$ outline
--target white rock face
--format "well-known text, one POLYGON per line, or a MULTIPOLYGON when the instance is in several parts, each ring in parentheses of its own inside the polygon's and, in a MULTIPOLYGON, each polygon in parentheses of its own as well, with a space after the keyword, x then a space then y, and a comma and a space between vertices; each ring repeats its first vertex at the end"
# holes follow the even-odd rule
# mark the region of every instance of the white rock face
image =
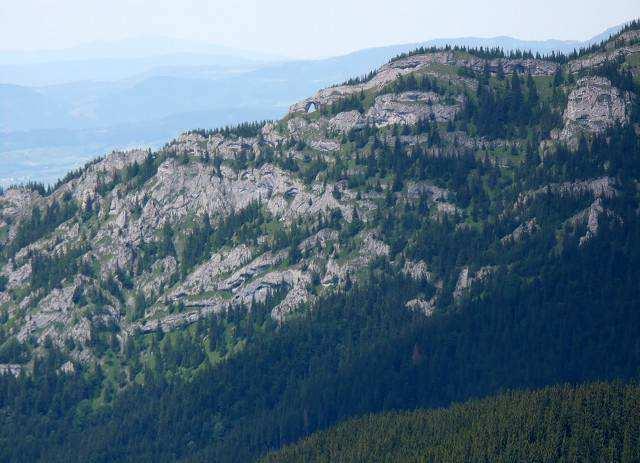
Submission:
MULTIPOLYGON (((43 342, 48 336, 57 346, 62 346, 65 338, 71 338, 82 343, 90 340, 90 334, 88 326, 75 325, 71 322, 77 314, 77 307, 74 302, 74 295, 84 290, 93 283, 84 276, 76 276, 74 280, 60 289, 56 288, 40 301, 33 313, 26 316, 25 322, 15 336, 19 341, 23 342, 31 335, 37 336, 38 341, 43 342)), ((119 320, 119 312, 112 307, 106 305, 101 308, 106 312, 105 319, 119 320)))
POLYGON ((30 214, 34 206, 42 208, 46 205, 46 201, 37 193, 24 188, 10 188, 0 195, 0 230, 7 227, 7 235, 4 239, 0 239, 1 244, 14 238, 16 234, 16 224, 23 218, 30 214))
POLYGON ((268 123, 261 129, 261 134, 264 140, 270 145, 274 147, 278 146, 286 140, 286 137, 278 132, 276 124, 272 123, 268 123))
POLYGON ((519 225, 513 232, 508 235, 504 236, 501 240, 502 244, 518 243, 523 241, 527 237, 533 234, 539 230, 539 226, 535 218, 533 218, 524 223, 519 225))
POLYGON ((68 361, 62 365, 59 369, 60 372, 66 374, 72 374, 76 372, 75 366, 72 361, 68 361))
POLYGON ((375 258, 381 256, 388 256, 390 252, 390 247, 385 243, 379 240, 370 232, 362 232, 359 236, 361 244, 356 255, 346 261, 340 262, 336 261, 333 257, 328 260, 326 267, 326 273, 320 282, 326 287, 337 287, 346 283, 347 276, 353 281, 357 280, 355 273, 360 269, 368 265, 375 258))
POLYGON ((87 200, 96 197, 100 185, 107 183, 113 179, 114 174, 126 167, 135 163, 142 164, 149 153, 143 150, 134 150, 130 151, 115 151, 91 166, 87 170, 80 178, 72 180, 54 193, 53 197, 57 199, 69 191, 77 201, 82 205, 86 204, 87 200))
POLYGON ((95 240, 97 245, 93 252, 101 259, 109 259, 112 263, 107 267, 112 271, 117 267, 129 267, 133 257, 133 247, 144 241, 152 241, 165 222, 179 222, 190 216, 225 216, 234 211, 241 211, 254 202, 262 203, 273 214, 288 223, 303 215, 311 215, 334 209, 343 209, 343 215, 349 220, 351 210, 332 196, 330 186, 323 190, 310 190, 290 173, 270 164, 266 164, 257 169, 248 169, 239 175, 233 171, 223 169, 222 176, 216 175, 212 166, 199 163, 181 164, 175 159, 169 159, 159 167, 156 177, 135 194, 126 194, 117 189, 112 194, 107 218, 114 218, 99 230, 95 240), (130 211, 136 208, 142 208, 138 218, 133 216, 130 211))
POLYGON ((442 215, 455 215, 460 213, 461 212, 459 208, 453 204, 448 202, 437 202, 436 204, 436 208, 438 212, 442 215))
POLYGON ((414 125, 421 120, 435 120, 439 122, 447 122, 453 120, 458 112, 462 109, 464 102, 463 98, 459 97, 451 104, 447 104, 444 99, 434 92, 406 92, 399 94, 387 94, 376 97, 374 106, 370 108, 366 115, 367 120, 379 127, 397 124, 414 125))
POLYGON ((455 301, 461 300, 472 286, 474 283, 483 281, 491 275, 496 269, 495 267, 482 267, 473 275, 468 267, 464 267, 461 271, 455 288, 453 293, 453 297, 455 301))
POLYGON ((5 375, 9 374, 14 376, 15 377, 21 376, 20 375, 23 370, 23 366, 18 364, 0 364, 0 375, 5 375))
POLYGON ((178 263, 172 255, 165 258, 157 261, 156 261, 144 275, 136 281, 136 285, 147 300, 153 299, 163 292, 163 289, 168 286, 178 269, 178 263))
POLYGON ((513 210, 520 210, 528 206, 536 198, 541 195, 548 194, 553 194, 562 197, 576 197, 583 194, 588 194, 592 195, 594 199, 601 198, 613 198, 617 193, 615 186, 615 180, 610 177, 599 177, 601 178, 590 179, 581 181, 557 183, 547 185, 537 189, 521 193, 513 206, 513 210))
POLYGON ((336 230, 328 229, 322 229, 317 233, 304 240, 300 243, 299 248, 302 251, 309 251, 315 249, 325 249, 329 243, 334 242, 338 240, 339 236, 338 232, 336 230))
MULTIPOLYGON (((344 192, 341 201, 333 196, 334 184, 306 186, 292 173, 270 164, 237 172, 225 165, 218 170, 213 164, 201 158, 205 150, 226 150, 227 154, 250 145, 249 140, 225 140, 213 135, 207 139, 195 134, 188 134, 171 143, 171 150, 197 159, 185 162, 171 156, 160 165, 156 175, 140 187, 132 189, 122 182, 101 196, 100 187, 114 177, 117 170, 135 162, 142 163, 149 154, 145 151, 112 154, 89 167, 81 176, 64 185, 51 196, 57 198, 70 191, 78 201, 92 201, 99 206, 99 225, 94 229, 81 228, 75 218, 59 227, 54 233, 19 251, 15 266, 11 261, 0 271, 8 278, 7 289, 11 291, 28 285, 31 273, 28 249, 37 249, 47 255, 61 251, 82 241, 89 249, 81 260, 100 263, 98 280, 110 279, 118 269, 133 269, 139 256, 137 247, 142 243, 158 241, 160 228, 166 223, 179 224, 205 214, 216 218, 240 211, 256 201, 287 227, 300 217, 315 219, 337 209, 346 221, 352 221, 355 197, 342 185, 335 187, 344 192)), ((280 320, 302 302, 314 300, 307 288, 311 280, 311 271, 297 268, 277 269, 286 257, 286 251, 259 255, 252 245, 248 243, 222 250, 200 265, 176 287, 172 288, 179 265, 174 256, 159 260, 134 279, 135 288, 142 293, 150 304, 144 321, 132 324, 119 314, 133 301, 129 293, 124 304, 114 299, 104 306, 104 321, 114 321, 125 332, 162 330, 169 330, 195 321, 213 312, 225 310, 233 304, 250 304, 264 299, 281 286, 289 289, 285 299, 274 309, 273 316, 280 320), (180 314, 166 314, 163 304, 182 302, 188 310, 180 314)), ((15 334, 21 341, 33 336, 41 343, 48 336, 58 345, 63 345, 67 337, 77 341, 76 345, 87 345, 91 337, 92 317, 74 302, 74 295, 83 293, 89 288, 99 288, 99 281, 84 279, 66 282, 48 294, 33 294, 14 303, 9 292, 3 291, 0 302, 9 305, 9 314, 13 315, 18 308, 26 314, 17 322, 15 334)), ((0 215, 12 221, 35 203, 46 205, 49 200, 26 190, 10 190, 0 197, 0 215)), ((315 254, 337 238, 336 230, 324 230, 306 244, 305 252, 315 254)), ((81 362, 92 360, 90 349, 73 353, 74 360, 81 362)), ((317 148, 334 149, 340 146, 332 140, 317 148)), ((313 259, 304 263, 317 271, 318 263, 313 259)), ((307 130, 318 130, 318 126, 297 124, 307 130)))
POLYGON ((28 262, 14 270, 13 266, 9 263, 5 268, 5 273, 8 274, 8 278, 7 289, 10 290, 21 286, 27 283, 31 276, 32 270, 31 264, 32 263, 28 262))
POLYGON ((331 152, 338 151, 341 146, 340 142, 335 140, 325 139, 319 140, 313 140, 308 144, 314 149, 320 151, 331 152))
POLYGON ((564 113, 564 127, 562 131, 557 137, 563 141, 568 141, 574 138, 581 132, 594 133, 601 133, 616 123, 625 123, 628 119, 628 108, 630 101, 629 95, 623 95, 617 88, 613 87, 608 79, 601 77, 587 77, 579 80, 575 89, 569 94, 567 107, 564 113))
POLYGON ((251 260, 254 252, 253 249, 246 245, 240 245, 230 250, 226 249, 214 254, 210 259, 195 269, 176 290, 174 290, 171 296, 173 300, 183 297, 193 296, 212 291, 217 291, 221 284, 220 277, 224 274, 236 270, 251 260))
POLYGON ((413 299, 409 301, 405 304, 406 308, 413 311, 421 312, 428 317, 432 316, 435 310, 437 301, 436 296, 428 300, 420 299, 413 299))
POLYGON ((133 324, 126 329, 129 335, 138 331, 144 334, 154 332, 160 330, 164 332, 169 332, 181 327, 194 323, 203 318, 216 312, 222 312, 226 307, 221 305, 217 307, 212 306, 170 315, 136 324, 133 324))
POLYGON ((408 276, 417 281, 423 280, 430 281, 432 276, 428 269, 427 263, 421 260, 416 262, 410 260, 406 260, 404 267, 404 273, 408 276))
POLYGON ((622 219, 612 211, 604 207, 603 200, 602 198, 597 198, 591 205, 568 220, 572 226, 586 225, 587 229, 585 234, 579 239, 579 246, 583 246, 593 238, 597 236, 599 231, 600 221, 605 218, 613 219, 613 221, 622 224, 622 219))
POLYGON ((34 332, 48 327, 56 323, 64 324, 70 320, 70 311, 73 305, 72 298, 75 287, 70 286, 62 289, 54 289, 39 305, 39 310, 33 315, 28 317, 28 322, 22 328, 16 337, 19 341, 23 342, 34 332))
POLYGON ((29 212, 32 206, 39 202, 42 198, 38 193, 24 188, 10 188, 4 192, 4 194, 0 196, 0 211, 3 218, 15 218, 15 217, 29 212))
POLYGON ((177 154, 184 154, 197 156, 206 151, 208 140, 202 135, 195 133, 185 133, 180 135, 174 144, 177 154))
POLYGON ((217 289, 220 291, 230 291, 234 292, 244 284, 245 282, 250 280, 258 274, 263 272, 272 267, 276 266, 286 258, 286 251, 282 251, 275 254, 268 252, 261 255, 248 264, 237 270, 230 276, 218 284, 217 289))
POLYGON ((329 130, 341 133, 346 133, 354 129, 358 129, 364 127, 366 123, 365 119, 359 111, 353 110, 351 111, 341 112, 329 120, 328 125, 329 130))

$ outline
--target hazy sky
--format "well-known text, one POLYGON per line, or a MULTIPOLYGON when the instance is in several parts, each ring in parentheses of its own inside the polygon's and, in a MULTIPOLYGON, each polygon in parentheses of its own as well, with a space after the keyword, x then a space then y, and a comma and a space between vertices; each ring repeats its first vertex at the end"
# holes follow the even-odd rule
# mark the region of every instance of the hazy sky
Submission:
POLYGON ((472 0, 433 1, 429 0, 180 0, 0 0, 0 50, 14 50, 64 48, 89 42, 138 37, 163 36, 203 40, 236 48, 264 51, 299 57, 313 57, 333 55, 367 47, 419 41, 435 38, 508 35, 526 39, 586 39, 610 27, 640 15, 640 0, 539 0, 533 1, 499 0, 490 1, 472 0))

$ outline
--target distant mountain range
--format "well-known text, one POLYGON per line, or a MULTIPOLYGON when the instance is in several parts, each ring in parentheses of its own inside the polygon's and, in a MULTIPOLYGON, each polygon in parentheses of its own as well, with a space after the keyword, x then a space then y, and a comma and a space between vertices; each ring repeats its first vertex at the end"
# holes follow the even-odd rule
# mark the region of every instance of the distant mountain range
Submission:
POLYGON ((170 39, 132 39, 109 43, 95 43, 66 50, 0 53, 0 173, 0 186, 32 179, 50 182, 89 159, 115 148, 135 146, 158 146, 165 140, 193 127, 214 127, 255 119, 270 119, 280 117, 292 103, 317 90, 379 67, 395 55, 423 46, 458 45, 472 47, 500 47, 506 50, 525 49, 546 54, 553 51, 566 52, 596 43, 617 32, 623 26, 617 26, 587 41, 524 41, 509 37, 436 39, 425 42, 367 49, 337 57, 318 60, 290 60, 284 57, 231 49, 201 42, 170 39), (45 164, 38 161, 43 150, 64 151, 66 156, 56 155, 45 164))

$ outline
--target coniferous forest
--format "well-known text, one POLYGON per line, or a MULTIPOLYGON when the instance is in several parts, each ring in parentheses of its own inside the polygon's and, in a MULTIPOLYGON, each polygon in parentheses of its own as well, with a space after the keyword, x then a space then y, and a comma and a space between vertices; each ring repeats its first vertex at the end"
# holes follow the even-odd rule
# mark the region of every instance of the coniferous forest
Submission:
POLYGON ((637 439, 638 422, 635 417, 639 412, 640 399, 637 385, 627 386, 616 384, 599 383, 575 388, 557 387, 531 392, 510 393, 441 410, 371 415, 341 424, 330 430, 310 437, 297 446, 288 447, 263 459, 266 462, 321 462, 392 461, 399 462, 422 461, 607 461, 626 462, 637 461, 640 457, 637 439))

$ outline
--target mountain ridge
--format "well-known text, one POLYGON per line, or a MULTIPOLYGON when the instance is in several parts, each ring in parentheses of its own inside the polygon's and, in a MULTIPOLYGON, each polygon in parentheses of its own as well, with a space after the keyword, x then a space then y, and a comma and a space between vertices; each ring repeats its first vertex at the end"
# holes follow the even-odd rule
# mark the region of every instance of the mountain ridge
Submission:
POLYGON ((50 189, 39 183, 10 188, 0 194, 0 371, 0 405, 11 419, 0 427, 0 450, 5 458, 57 461, 162 459, 208 461, 250 460, 350 417, 369 412, 442 406, 509 388, 533 388, 559 383, 635 378, 638 364, 636 267, 640 259, 637 185, 640 180, 639 106, 640 30, 635 21, 612 39, 573 55, 541 59, 529 53, 459 48, 421 49, 396 57, 373 74, 319 92, 293 105, 282 120, 188 131, 159 149, 110 153, 69 174, 50 189), (13 422, 21 422, 24 436, 8 445, 13 422))
MULTIPOLYGON (((225 126, 253 118, 257 120, 276 118, 284 113, 286 107, 320 88, 341 82, 351 77, 365 74, 382 65, 396 54, 408 51, 421 44, 410 44, 397 46, 368 49, 338 57, 312 61, 261 62, 226 56, 221 60, 213 56, 185 54, 137 59, 56 63, 47 65, 37 64, 26 67, 0 66, 0 82, 25 83, 22 79, 32 75, 38 80, 23 88, 16 89, 15 95, 4 91, 4 120, 0 121, 4 135, 0 152, 0 171, 17 173, 0 180, 0 184, 6 187, 14 183, 37 181, 53 183, 67 171, 77 168, 92 158, 117 147, 137 146, 158 148, 162 141, 176 136, 194 126, 225 126), (38 157, 48 147, 41 135, 43 130, 60 129, 55 138, 56 145, 66 147, 70 155, 59 157, 59 164, 51 168, 57 156, 48 156, 46 163, 37 164, 38 157), (167 91, 152 86, 152 80, 162 76, 172 78, 171 92, 184 95, 176 102, 162 101, 157 95, 165 95, 167 91), (199 96, 185 96, 185 89, 202 80, 207 82, 199 96), (36 91, 38 99, 27 105, 18 95, 25 91, 36 91), (127 106, 129 98, 140 101, 140 108, 130 113, 118 109, 127 106), (136 124, 137 130, 135 137, 119 128, 125 124, 136 124), (244 103, 237 103, 245 98, 245 89, 256 89, 244 103), (85 142, 88 132, 101 143, 85 142), (184 123, 180 123, 180 114, 192 114, 184 123), (204 106, 208 109, 197 118, 192 116, 204 106), (29 160, 21 163, 19 159, 24 152, 29 160), (60 84, 42 87, 53 79, 60 84), (72 81, 83 81, 66 85, 69 73, 72 81), (234 115, 228 118, 222 116, 226 111, 234 115), (168 114, 167 121, 158 121, 168 114), (108 80, 113 82, 94 82, 108 80)), ((483 43, 492 46, 505 43, 483 43)))
MULTIPOLYGON (((323 216, 335 208, 348 223, 373 207, 371 200, 357 199, 350 186, 338 177, 333 190, 317 185, 318 176, 337 175, 312 168, 316 163, 327 168, 351 148, 349 137, 361 137, 373 130, 378 142, 393 143, 411 150, 424 150, 426 156, 434 158, 468 156, 474 150, 481 152, 508 148, 516 152, 525 149, 524 141, 505 139, 504 127, 487 125, 484 137, 476 137, 454 129, 456 125, 488 123, 485 119, 474 121, 475 113, 467 87, 473 89, 480 73, 500 84, 500 73, 512 75, 513 85, 523 85, 517 73, 528 76, 530 104, 537 105, 542 90, 533 79, 546 83, 561 72, 562 63, 531 58, 494 56, 495 52, 482 52, 490 56, 475 57, 464 50, 447 49, 404 55, 379 69, 371 79, 326 89, 292 106, 285 118, 274 123, 251 124, 223 130, 187 132, 155 154, 142 150, 125 153, 118 152, 90 164, 43 196, 25 189, 13 188, 5 192, 5 207, 25 202, 48 209, 75 204, 74 211, 100 203, 97 228, 90 232, 111 242, 113 233, 129 235, 120 245, 116 260, 106 265, 112 270, 136 258, 127 248, 130 242, 138 244, 153 238, 169 210, 190 221, 204 214, 222 219, 231 211, 241 211, 254 201, 266 201, 266 215, 275 215, 289 227, 308 214, 323 216), (175 185, 180 185, 200 197, 199 202, 178 207, 174 203, 183 201, 175 185), (414 139, 395 132, 401 127, 417 126, 418 134, 414 139), (130 208, 141 201, 142 216, 132 223, 130 208), (126 178, 141 176, 145 184, 127 186, 126 178), (139 187, 146 189, 132 197, 117 197, 139 187), (213 172, 214 183, 199 184, 213 172), (468 69, 451 75, 450 68, 468 69), (441 132, 437 125, 447 125, 447 130, 441 132), (386 134, 381 141, 377 132, 386 134)), ((541 153, 551 152, 564 144, 578 148, 580 136, 601 134, 617 124, 626 124, 632 115, 632 96, 627 90, 616 87, 608 78, 592 76, 568 83, 570 92, 562 98, 547 95, 548 102, 566 105, 562 117, 548 108, 549 113, 526 117, 550 118, 539 134, 541 153)), ((10 275, 18 270, 17 257, 27 264, 32 251, 20 244, 33 238, 21 237, 20 220, 26 212, 9 208, 4 243, 11 259, 3 271, 10 275)), ((426 193, 441 214, 458 213, 459 207, 452 203, 453 194, 441 186, 420 180, 403 194, 409 194, 416 187, 418 196, 426 193)), ((615 195, 615 183, 607 176, 587 180, 595 201, 615 195)), ((389 255, 389 247, 377 239, 375 228, 361 238, 378 255, 389 255)), ((594 62, 579 56, 566 64, 569 70, 577 64, 594 62)), ((632 55, 637 52, 638 44, 614 50, 632 55)), ((36 242, 44 250, 53 244, 35 235, 36 242)), ((11 275, 12 287, 26 280, 28 273, 17 280, 11 275)), ((342 280, 346 269, 332 269, 342 280)), ((518 165, 501 156, 506 167, 518 165)), ((102 261, 104 249, 91 257, 102 261)), ((312 276, 307 274, 299 283, 306 285, 312 276)), ((604 48, 594 56, 614 53, 604 48)), ((284 257, 269 256, 276 265, 284 257)), ((633 42, 636 31, 626 33, 633 42)), ((84 229, 81 216, 74 219, 84 229)), ((294 272, 291 277, 298 281, 300 274, 294 272)), ((229 289, 239 290, 235 282, 229 289)))

